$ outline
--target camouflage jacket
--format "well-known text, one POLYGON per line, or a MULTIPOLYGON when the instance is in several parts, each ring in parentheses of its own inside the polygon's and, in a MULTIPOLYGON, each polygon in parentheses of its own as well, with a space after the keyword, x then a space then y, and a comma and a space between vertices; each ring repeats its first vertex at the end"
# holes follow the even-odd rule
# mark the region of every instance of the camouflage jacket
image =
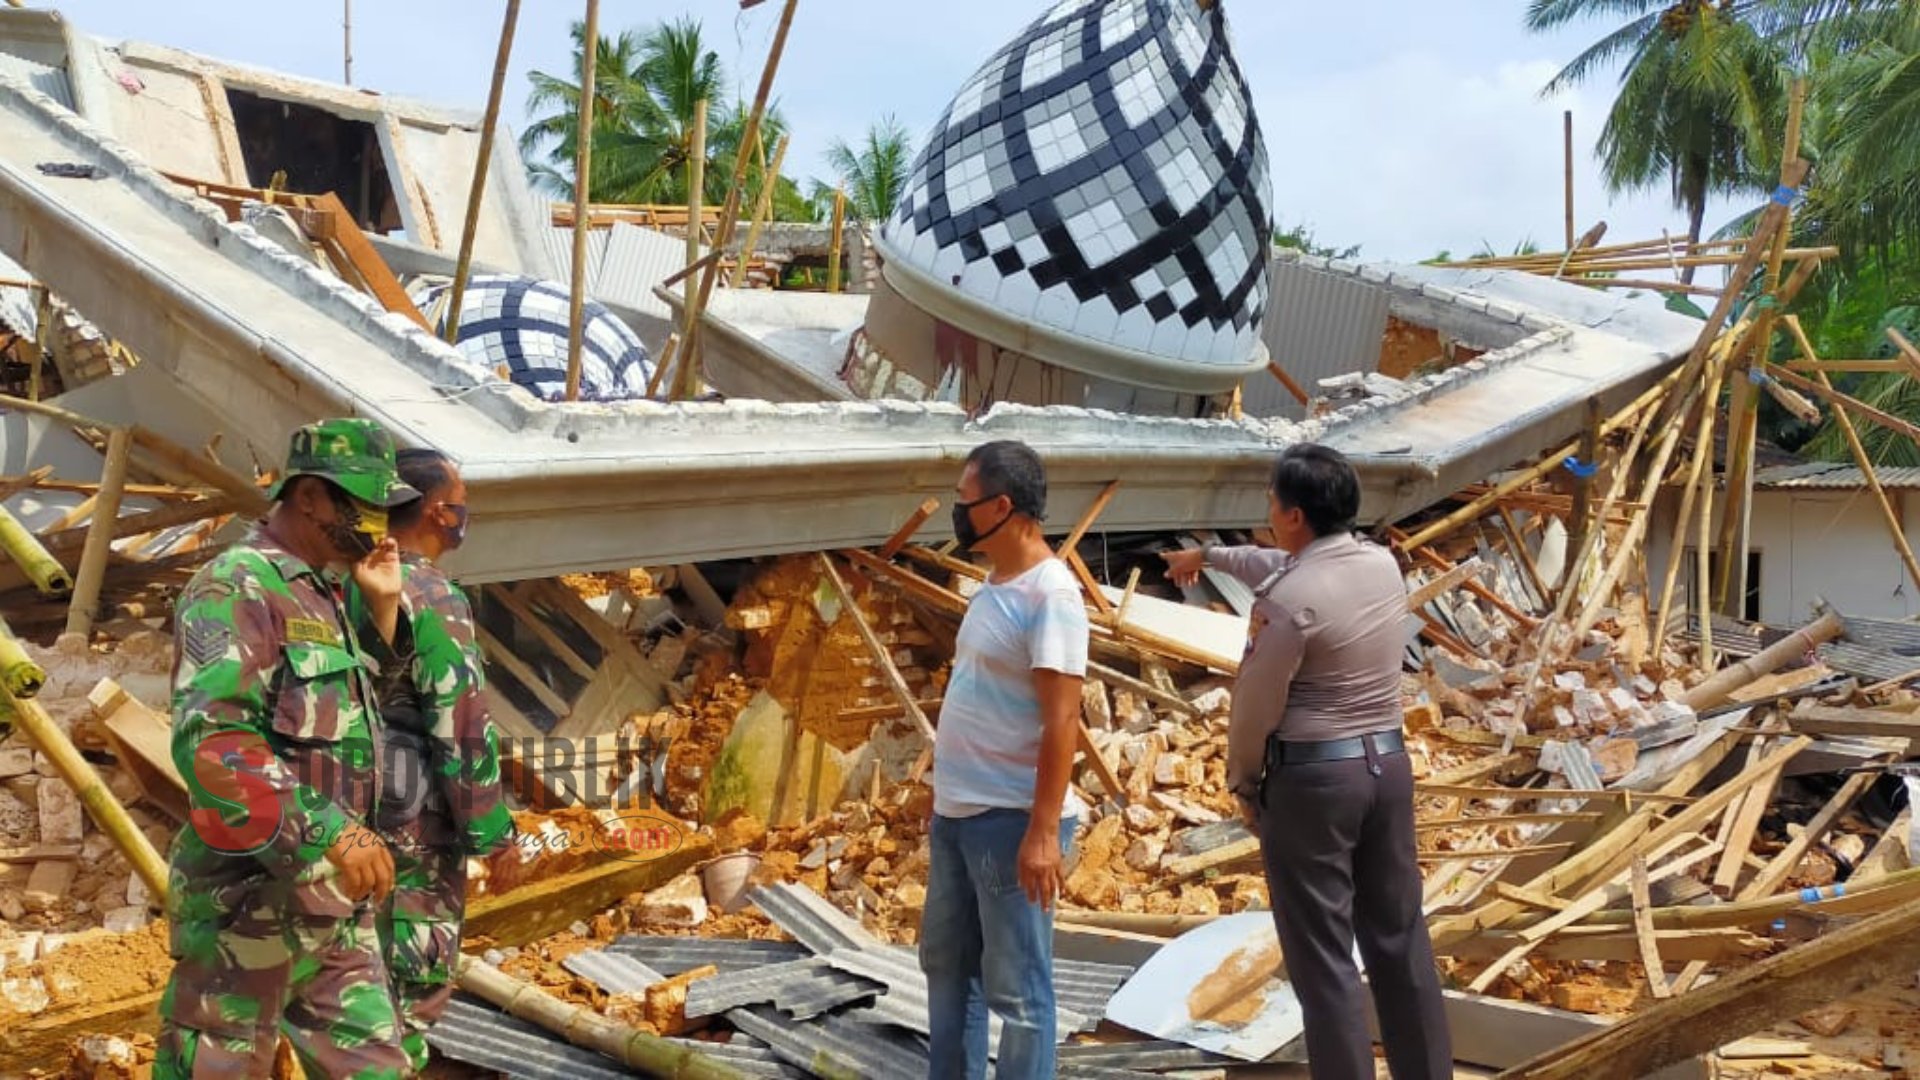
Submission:
POLYGON ((172 709, 172 755, 189 789, 192 820, 176 841, 172 856, 178 873, 213 892, 265 883, 275 887, 266 899, 314 914, 348 915, 354 907, 331 883, 336 870, 323 854, 347 826, 370 817, 376 797, 380 734, 370 675, 334 582, 257 528, 194 575, 177 604, 172 709))
POLYGON ((484 699, 484 671, 470 603, 463 591, 422 555, 403 552, 402 620, 390 648, 370 632, 370 619, 356 589, 349 592, 349 610, 381 672, 383 719, 389 729, 410 728, 425 737, 429 788, 421 818, 405 830, 421 846, 437 850, 453 844, 468 855, 484 855, 503 845, 512 830, 512 819, 501 793, 498 736, 484 699))

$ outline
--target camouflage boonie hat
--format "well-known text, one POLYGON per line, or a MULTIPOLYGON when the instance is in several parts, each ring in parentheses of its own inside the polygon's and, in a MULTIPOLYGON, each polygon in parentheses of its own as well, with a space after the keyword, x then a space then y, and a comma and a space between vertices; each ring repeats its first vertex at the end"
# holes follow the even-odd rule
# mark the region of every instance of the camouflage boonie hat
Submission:
POLYGON ((392 507, 417 499, 421 494, 398 478, 394 444, 387 431, 372 421, 353 417, 320 421, 297 429, 292 436, 285 473, 269 492, 269 498, 278 499, 287 483, 297 476, 310 475, 327 479, 363 502, 380 507, 392 507))

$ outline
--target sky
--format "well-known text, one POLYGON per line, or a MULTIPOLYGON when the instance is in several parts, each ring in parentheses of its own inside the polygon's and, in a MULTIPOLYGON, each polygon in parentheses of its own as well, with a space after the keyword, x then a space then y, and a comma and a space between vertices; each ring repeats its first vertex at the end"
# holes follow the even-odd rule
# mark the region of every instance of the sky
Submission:
MULTIPOLYGON (((1322 244, 1360 245, 1362 258, 1418 260, 1445 250, 1464 257, 1488 245, 1505 253, 1528 239, 1550 251, 1563 247, 1562 110, 1574 110, 1577 232, 1605 219, 1610 243, 1684 233, 1685 221, 1665 188, 1613 197, 1605 191, 1592 151, 1614 88, 1611 77, 1547 99, 1540 91, 1565 62, 1612 26, 1591 22, 1551 35, 1530 35, 1521 23, 1525 0, 1348 0, 1344 3, 1302 3, 1297 0, 1222 0, 1272 159, 1274 217, 1281 226, 1308 225, 1322 244)), ((803 182, 831 177, 823 153, 835 137, 857 143, 873 119, 892 113, 920 140, 977 66, 1049 6, 1046 0, 801 0, 774 93, 794 138, 785 171, 803 182)), ((56 5, 81 30, 105 38, 141 40, 332 82, 343 76, 342 0, 263 4, 255 0, 64 0, 56 5)), ((362 0, 353 6, 353 82, 384 93, 476 109, 485 104, 504 6, 499 0, 362 0)), ((734 0, 602 0, 603 35, 690 13, 699 18, 741 98, 752 97, 782 4, 771 0, 743 14, 734 0)), ((571 76, 568 25, 584 13, 584 0, 523 0, 503 115, 516 130, 525 126, 529 70, 571 76)), ((1735 207, 1715 206, 1708 213, 1709 230, 1733 215, 1735 207)))

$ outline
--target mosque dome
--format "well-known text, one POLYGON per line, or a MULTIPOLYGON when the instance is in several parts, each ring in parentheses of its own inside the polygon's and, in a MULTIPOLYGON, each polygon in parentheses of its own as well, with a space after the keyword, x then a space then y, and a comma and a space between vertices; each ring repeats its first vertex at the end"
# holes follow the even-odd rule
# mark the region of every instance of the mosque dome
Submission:
POLYGON ((929 315, 1004 347, 1091 376, 1182 393, 1222 393, 1267 362, 1258 331, 1267 304, 1270 233, 1268 159, 1249 90, 1231 50, 1220 0, 1067 0, 1036 21, 987 61, 959 92, 933 129, 913 168, 906 193, 875 239, 888 285, 929 315))

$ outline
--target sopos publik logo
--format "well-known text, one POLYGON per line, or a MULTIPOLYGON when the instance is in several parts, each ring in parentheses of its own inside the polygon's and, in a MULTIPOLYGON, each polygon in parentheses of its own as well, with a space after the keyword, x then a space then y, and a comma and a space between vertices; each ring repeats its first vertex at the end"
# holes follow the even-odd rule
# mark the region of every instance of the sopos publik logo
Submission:
POLYGON ((607 819, 593 835, 594 844, 604 855, 628 861, 643 862, 666 857, 680 849, 686 838, 686 828, 683 823, 660 811, 648 809, 625 811, 607 819))
POLYGON ((276 757, 263 738, 252 732, 228 731, 204 737, 192 758, 193 775, 188 782, 209 805, 191 808, 189 824, 201 841, 214 851, 239 856, 256 854, 276 838, 283 824, 281 800, 265 772, 276 764, 276 757))

